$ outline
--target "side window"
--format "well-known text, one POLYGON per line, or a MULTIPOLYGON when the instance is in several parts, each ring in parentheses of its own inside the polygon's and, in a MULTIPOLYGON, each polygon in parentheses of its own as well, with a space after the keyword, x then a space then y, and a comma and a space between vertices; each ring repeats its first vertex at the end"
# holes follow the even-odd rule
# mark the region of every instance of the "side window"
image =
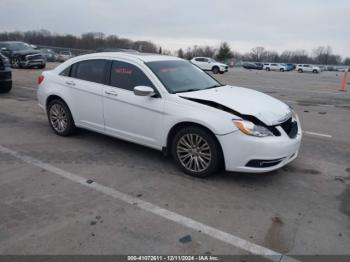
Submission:
POLYGON ((70 75, 71 70, 71 66, 68 67, 61 72, 60 75, 63 76, 69 77, 70 75))
POLYGON ((76 78, 88 81, 102 84, 105 83, 107 68, 108 62, 109 61, 100 59, 95 59, 97 60, 89 60, 83 61, 78 63, 73 66, 74 70, 74 74, 71 74, 76 78))
POLYGON ((133 91, 134 87, 137 86, 148 86, 154 88, 153 84, 151 82, 145 74, 137 67, 131 64, 125 62, 117 61, 113 61, 112 65, 110 81, 111 86, 112 86, 124 89, 131 91, 133 91))

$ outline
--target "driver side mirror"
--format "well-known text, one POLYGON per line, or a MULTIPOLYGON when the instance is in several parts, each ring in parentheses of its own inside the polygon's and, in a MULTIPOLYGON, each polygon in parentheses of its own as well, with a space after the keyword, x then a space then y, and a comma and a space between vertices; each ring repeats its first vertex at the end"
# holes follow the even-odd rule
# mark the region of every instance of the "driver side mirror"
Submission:
POLYGON ((137 96, 147 96, 151 97, 151 96, 155 95, 154 89, 148 86, 138 86, 134 87, 134 94, 137 96))

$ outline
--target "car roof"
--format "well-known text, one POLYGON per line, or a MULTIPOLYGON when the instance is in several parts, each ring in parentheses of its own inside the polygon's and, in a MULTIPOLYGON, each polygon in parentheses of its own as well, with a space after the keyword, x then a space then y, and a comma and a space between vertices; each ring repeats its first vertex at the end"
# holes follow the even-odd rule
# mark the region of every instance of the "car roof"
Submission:
POLYGON ((98 52, 100 53, 95 53, 79 56, 80 59, 84 58, 88 59, 91 58, 105 56, 103 57, 126 59, 137 61, 149 62, 158 61, 180 60, 182 60, 182 59, 172 56, 163 55, 151 53, 141 53, 129 52, 131 53, 125 52, 98 52))
MULTIPOLYGON (((10 44, 15 43, 24 43, 26 42, 19 41, 0 41, 0 43, 6 43, 10 44)), ((28 43, 26 43, 26 44, 27 44, 28 43)))

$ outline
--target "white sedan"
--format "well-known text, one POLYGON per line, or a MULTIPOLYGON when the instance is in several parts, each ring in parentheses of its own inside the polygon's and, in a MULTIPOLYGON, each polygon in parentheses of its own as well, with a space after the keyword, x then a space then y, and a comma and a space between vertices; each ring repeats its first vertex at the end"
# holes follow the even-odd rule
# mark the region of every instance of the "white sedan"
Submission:
POLYGON ((290 107, 277 99, 250 89, 221 84, 210 76, 189 62, 175 57, 148 54, 122 53, 98 53, 76 57, 67 61, 51 71, 44 72, 39 78, 38 98, 39 104, 48 115, 49 122, 54 132, 61 136, 71 135, 77 127, 84 128, 163 151, 166 154, 172 155, 176 163, 185 173, 198 177, 204 177, 214 173, 223 168, 229 171, 250 172, 265 172, 277 169, 287 164, 297 157, 302 135, 298 118, 290 107))

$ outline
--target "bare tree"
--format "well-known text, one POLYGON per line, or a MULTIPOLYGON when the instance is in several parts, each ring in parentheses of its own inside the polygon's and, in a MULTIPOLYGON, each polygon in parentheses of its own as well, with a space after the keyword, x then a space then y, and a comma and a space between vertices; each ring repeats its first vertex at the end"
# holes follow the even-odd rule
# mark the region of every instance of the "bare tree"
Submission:
POLYGON ((260 47, 256 47, 251 50, 250 55, 252 60, 257 62, 261 62, 266 53, 266 51, 264 47, 258 46, 260 47))

